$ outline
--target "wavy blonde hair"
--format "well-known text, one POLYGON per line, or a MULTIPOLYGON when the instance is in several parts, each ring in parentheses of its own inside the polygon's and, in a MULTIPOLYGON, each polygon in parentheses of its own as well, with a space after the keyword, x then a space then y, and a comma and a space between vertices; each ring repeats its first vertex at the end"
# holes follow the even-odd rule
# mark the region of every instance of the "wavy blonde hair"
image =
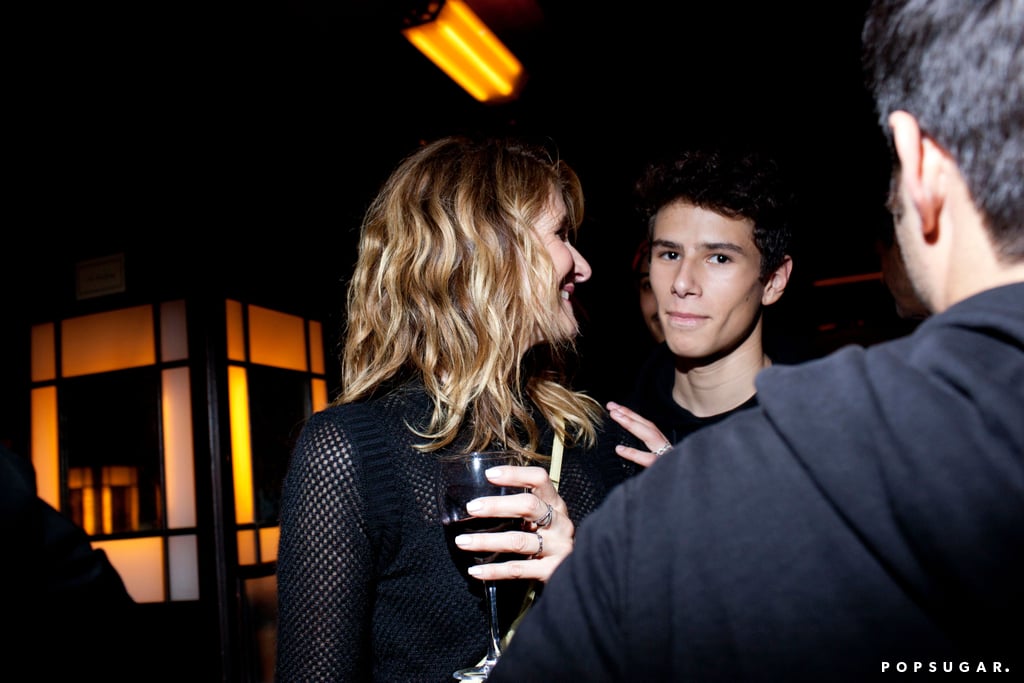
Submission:
POLYGON ((429 424, 411 430, 425 441, 416 447, 429 452, 448 446, 468 428, 468 449, 503 446, 534 462, 547 457, 538 453, 539 429, 530 406, 534 405, 566 443, 594 444, 601 406, 590 396, 567 388, 567 352, 575 352, 575 339, 559 324, 561 279, 534 227, 556 192, 564 199, 567 223, 574 234, 583 219, 583 194, 576 172, 545 148, 510 139, 473 139, 455 135, 426 144, 406 158, 388 178, 363 219, 357 262, 347 292, 348 314, 342 358, 342 391, 334 404, 352 403, 405 380, 420 379, 434 404, 429 424))

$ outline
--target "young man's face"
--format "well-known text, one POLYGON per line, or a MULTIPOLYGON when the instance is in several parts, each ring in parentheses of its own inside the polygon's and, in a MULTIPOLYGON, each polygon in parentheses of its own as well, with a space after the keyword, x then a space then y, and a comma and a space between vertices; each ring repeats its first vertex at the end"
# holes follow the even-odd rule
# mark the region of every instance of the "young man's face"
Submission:
POLYGON ((728 355, 753 333, 763 303, 773 303, 777 295, 769 294, 759 278, 761 255, 753 240, 753 222, 745 219, 733 219, 680 201, 661 208, 656 216, 653 230, 650 278, 667 344, 676 356, 695 359, 728 355))

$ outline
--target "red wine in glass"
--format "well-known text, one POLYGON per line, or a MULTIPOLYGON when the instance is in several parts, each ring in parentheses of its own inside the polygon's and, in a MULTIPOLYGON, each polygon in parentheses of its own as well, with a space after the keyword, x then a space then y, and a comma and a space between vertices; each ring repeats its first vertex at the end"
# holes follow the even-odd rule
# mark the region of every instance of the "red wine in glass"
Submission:
MULTIPOLYGON (((485 473, 491 467, 516 463, 514 451, 477 451, 471 453, 444 458, 441 462, 441 485, 439 491, 440 516, 449 537, 462 533, 502 532, 521 528, 522 518, 476 518, 469 514, 465 507, 468 502, 478 497, 518 494, 529 489, 495 485, 487 480, 485 473)), ((496 664, 500 655, 500 633, 496 595, 496 588, 493 582, 483 581, 488 607, 489 634, 487 655, 479 665, 458 670, 452 676, 458 680, 485 680, 496 664)), ((480 554, 468 553, 476 564, 490 563, 499 559, 500 553, 490 551, 480 554)))

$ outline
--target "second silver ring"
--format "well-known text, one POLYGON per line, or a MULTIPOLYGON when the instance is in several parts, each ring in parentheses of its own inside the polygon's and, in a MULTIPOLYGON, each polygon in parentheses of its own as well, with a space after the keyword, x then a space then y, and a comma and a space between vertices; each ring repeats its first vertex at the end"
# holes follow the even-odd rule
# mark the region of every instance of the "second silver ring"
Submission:
POLYGON ((544 528, 548 527, 552 523, 553 515, 553 506, 548 502, 546 513, 539 519, 533 523, 539 528, 544 528))

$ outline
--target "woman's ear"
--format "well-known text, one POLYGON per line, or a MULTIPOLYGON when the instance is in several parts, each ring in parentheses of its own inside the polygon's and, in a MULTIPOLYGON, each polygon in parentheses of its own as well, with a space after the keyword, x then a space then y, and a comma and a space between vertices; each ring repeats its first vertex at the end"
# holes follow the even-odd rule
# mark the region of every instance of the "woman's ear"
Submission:
POLYGON ((770 305, 776 302, 782 295, 787 285, 791 275, 793 264, 792 257, 786 254, 781 265, 769 275, 764 287, 762 295, 762 305, 770 305))

